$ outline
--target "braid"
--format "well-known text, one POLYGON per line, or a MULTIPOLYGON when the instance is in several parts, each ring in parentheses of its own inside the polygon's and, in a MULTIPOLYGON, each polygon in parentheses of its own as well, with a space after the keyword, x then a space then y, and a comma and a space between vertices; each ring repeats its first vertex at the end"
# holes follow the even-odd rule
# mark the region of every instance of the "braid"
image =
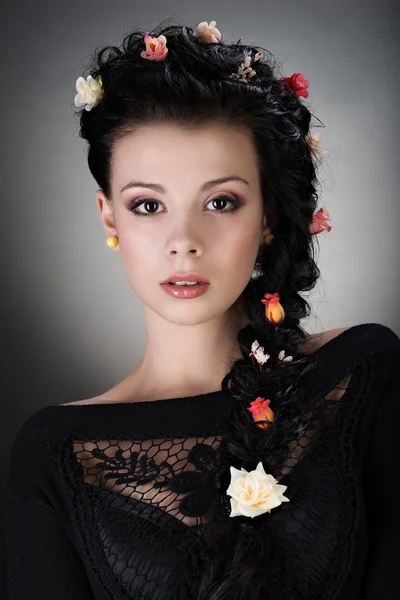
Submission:
MULTIPOLYGON (((263 49, 264 59, 255 65, 256 73, 247 84, 229 77, 248 56, 254 57, 260 49, 242 44, 203 44, 188 26, 160 25, 152 35, 164 35, 168 41, 168 59, 162 62, 141 59, 144 31, 135 31, 125 38, 121 49, 112 46, 102 49, 94 58, 90 71, 93 77, 101 76, 105 94, 94 110, 80 112, 80 136, 89 142, 88 164, 92 174, 107 197, 111 199, 110 168, 113 143, 136 126, 163 121, 196 126, 214 121, 242 126, 251 131, 257 153, 265 215, 274 226, 272 243, 259 249, 253 275, 239 299, 248 322, 236 336, 242 356, 234 361, 221 383, 231 402, 229 417, 221 441, 221 490, 225 495, 224 511, 229 515, 228 488, 230 466, 252 470, 261 460, 266 472, 280 480, 284 463, 288 456, 287 444, 309 425, 303 407, 305 403, 299 382, 315 365, 315 357, 299 351, 308 337, 299 322, 310 314, 310 305, 299 293, 311 290, 319 276, 319 270, 313 258, 312 238, 309 230, 317 203, 315 162, 307 140, 310 128, 311 112, 279 75, 277 63, 267 50, 263 49), (257 397, 268 398, 276 417, 271 427, 265 430, 256 426, 248 407, 257 397), (265 306, 261 301, 266 293, 278 293, 286 316, 277 328, 266 319, 265 306), (250 355, 255 339, 271 357, 259 371, 250 355), (278 362, 278 354, 282 349, 294 359, 290 362, 278 362)), ((261 597, 254 574, 269 560, 271 568, 279 568, 279 553, 272 543, 264 547, 266 533, 264 515, 256 519, 234 518, 205 531, 203 539, 205 558, 197 600, 238 600, 247 594, 256 600, 261 597)), ((274 585, 272 581, 270 591, 273 599, 274 585)))

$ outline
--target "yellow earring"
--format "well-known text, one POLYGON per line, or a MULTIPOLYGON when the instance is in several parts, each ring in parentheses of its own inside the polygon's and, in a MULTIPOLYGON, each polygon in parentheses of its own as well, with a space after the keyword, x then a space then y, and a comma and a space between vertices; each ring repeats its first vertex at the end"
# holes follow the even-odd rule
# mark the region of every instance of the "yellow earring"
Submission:
POLYGON ((275 237, 273 234, 267 234, 264 238, 265 245, 270 245, 275 237))
POLYGON ((106 239, 106 243, 108 247, 113 248, 117 246, 118 244, 118 237, 116 236, 111 236, 106 239))

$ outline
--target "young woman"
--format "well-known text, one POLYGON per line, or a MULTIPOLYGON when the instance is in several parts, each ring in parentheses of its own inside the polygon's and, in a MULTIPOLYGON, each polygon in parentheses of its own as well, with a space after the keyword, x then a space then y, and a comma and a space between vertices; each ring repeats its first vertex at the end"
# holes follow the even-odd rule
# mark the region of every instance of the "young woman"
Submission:
POLYGON ((300 73, 280 78, 267 52, 246 45, 224 43, 215 22, 203 22, 195 27, 167 25, 151 33, 134 32, 125 38, 122 48, 108 47, 96 53, 88 78, 78 78, 75 102, 80 110, 80 135, 89 142, 88 165, 99 187, 95 197, 110 249, 121 257, 129 284, 143 302, 147 333, 145 352, 139 365, 119 384, 97 397, 42 408, 23 424, 14 441, 9 474, 7 514, 10 600, 334 600, 392 600, 399 595, 396 576, 399 520, 393 485, 397 471, 399 406, 395 372, 400 355, 400 337, 381 323, 365 323, 309 336, 299 324, 311 311, 301 292, 312 290, 320 274, 312 253, 316 233, 330 230, 325 209, 317 210, 316 168, 321 156, 310 130, 311 114, 306 105, 308 83, 300 73))

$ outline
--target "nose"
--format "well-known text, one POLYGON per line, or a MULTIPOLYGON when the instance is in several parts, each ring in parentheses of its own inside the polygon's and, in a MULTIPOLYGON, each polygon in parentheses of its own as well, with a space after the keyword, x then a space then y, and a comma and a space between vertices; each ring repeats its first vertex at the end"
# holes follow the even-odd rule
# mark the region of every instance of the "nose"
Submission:
MULTIPOLYGON (((196 248, 192 248, 187 251, 188 253, 192 253, 196 254, 197 252, 196 248)), ((172 249, 171 252, 171 254, 175 254, 179 253, 179 250, 175 249, 172 249)))
POLYGON ((202 245, 200 241, 194 242, 192 235, 190 239, 181 237, 180 239, 175 238, 170 244, 169 253, 171 255, 181 254, 183 256, 186 254, 201 255, 202 251, 202 245))

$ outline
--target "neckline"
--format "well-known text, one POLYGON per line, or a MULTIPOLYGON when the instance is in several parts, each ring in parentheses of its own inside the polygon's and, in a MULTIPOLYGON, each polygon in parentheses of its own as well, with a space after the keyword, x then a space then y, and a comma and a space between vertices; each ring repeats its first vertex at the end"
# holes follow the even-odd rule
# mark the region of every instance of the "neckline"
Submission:
MULTIPOLYGON (((79 409, 86 409, 96 407, 101 407, 132 406, 136 407, 155 406, 164 406, 178 404, 185 404, 196 402, 200 400, 202 404, 209 401, 216 401, 226 399, 227 393, 220 389, 214 391, 198 395, 160 399, 151 400, 136 402, 105 402, 84 404, 50 405, 46 408, 57 408, 74 410, 79 409)), ((359 329, 368 326, 373 326, 378 325, 375 323, 362 323, 348 328, 315 350, 312 354, 318 356, 318 360, 322 359, 328 352, 332 351, 333 347, 342 341, 344 337, 348 337, 354 335, 355 330, 359 331, 359 329)))
MULTIPOLYGON (((36 412, 26 423, 19 435, 31 434, 39 431, 60 433, 68 438, 79 435, 79 439, 87 439, 88 435, 103 439, 115 439, 118 435, 130 440, 133 434, 137 439, 207 437, 223 434, 225 421, 232 404, 232 399, 228 393, 220 390, 192 396, 178 397, 140 402, 106 402, 99 404, 94 403, 83 405, 48 405, 36 412)), ((400 338, 387 326, 377 323, 364 323, 346 329, 313 352, 318 356, 314 368, 298 381, 298 386, 306 390, 307 396, 326 393, 351 370, 362 363, 372 353, 393 350, 400 352, 400 338)), ((380 367, 396 368, 400 354, 391 353, 384 361, 379 363, 380 367)))
POLYGON ((158 405, 161 403, 166 403, 189 402, 192 400, 202 399, 203 401, 214 400, 222 396, 226 395, 223 390, 219 389, 219 390, 197 395, 187 396, 182 396, 170 398, 143 401, 135 402, 136 401, 124 402, 119 401, 113 402, 108 402, 106 401, 97 403, 79 404, 67 404, 49 405, 58 408, 78 408, 108 406, 128 406, 132 405, 136 406, 151 405, 158 405))

